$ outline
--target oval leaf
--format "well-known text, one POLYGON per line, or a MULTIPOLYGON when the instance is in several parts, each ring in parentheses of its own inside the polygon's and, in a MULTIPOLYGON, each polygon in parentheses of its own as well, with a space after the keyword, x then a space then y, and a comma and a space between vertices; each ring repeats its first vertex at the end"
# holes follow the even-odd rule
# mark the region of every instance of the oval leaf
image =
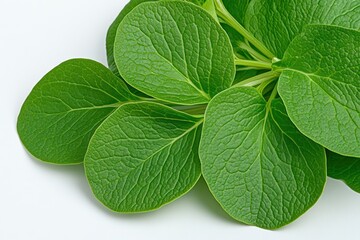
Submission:
POLYGON ((335 153, 328 151, 327 154, 327 162, 328 176, 332 178, 344 181, 351 189, 359 193, 360 193, 360 158, 353 158, 339 155, 335 153))
POLYGON ((115 43, 115 60, 120 73, 129 84, 149 95, 165 101, 187 105, 205 103, 212 97, 232 84, 235 73, 235 68, 232 47, 229 39, 224 31, 208 13, 194 4, 176 1, 171 2, 159 2, 143 3, 131 11, 123 20, 119 26, 115 43))
POLYGON ((285 51, 290 43, 298 34, 302 32, 303 27, 309 24, 322 24, 333 25, 356 29, 360 29, 360 0, 336 0, 332 1, 328 0, 290 0, 286 1, 272 0, 251 0, 245 18, 245 27, 252 32, 256 38, 263 42, 278 58, 282 58, 285 51))
POLYGON ((283 60, 274 66, 283 69, 279 82, 279 93, 283 100, 290 118, 303 134, 334 152, 344 155, 355 157, 360 157, 360 37, 360 31, 331 26, 315 25, 305 28, 303 33, 293 40, 286 52, 283 60))
MULTIPOLYGON (((130 0, 130 2, 124 7, 116 18, 110 26, 107 33, 106 40, 106 47, 107 59, 110 70, 117 76, 120 77, 120 75, 117 68, 114 57, 114 45, 116 37, 116 35, 118 27, 126 15, 130 12, 137 6, 142 3, 147 2, 160 1, 158 0, 130 0)), ((192 2, 200 6, 207 2, 205 1, 207 0, 187 0, 185 1, 192 2)))
POLYGON ((82 162, 90 139, 93 133, 103 120, 121 104, 128 101, 137 99, 128 90, 125 84, 102 65, 94 61, 83 59, 74 59, 65 62, 56 67, 40 80, 27 98, 21 109, 18 119, 17 127, 20 138, 27 150, 35 157, 43 161, 59 164, 72 164, 82 162))
POLYGON ((198 157, 198 144, 200 137, 202 120, 159 104, 142 102, 141 103, 125 104, 112 114, 96 131, 90 142, 88 151, 85 160, 85 169, 89 183, 96 198, 109 208, 118 212, 141 212, 155 209, 179 197, 191 189, 200 177, 200 165, 198 157))
POLYGON ((321 194, 326 180, 326 161, 324 148, 316 144, 301 134, 295 127, 287 116, 284 106, 279 99, 273 100, 270 106, 260 94, 253 88, 231 88, 217 95, 210 103, 206 112, 203 133, 200 145, 200 156, 203 175, 211 191, 217 200, 228 214, 238 221, 268 229, 278 228, 292 222, 310 208, 317 200, 321 194))

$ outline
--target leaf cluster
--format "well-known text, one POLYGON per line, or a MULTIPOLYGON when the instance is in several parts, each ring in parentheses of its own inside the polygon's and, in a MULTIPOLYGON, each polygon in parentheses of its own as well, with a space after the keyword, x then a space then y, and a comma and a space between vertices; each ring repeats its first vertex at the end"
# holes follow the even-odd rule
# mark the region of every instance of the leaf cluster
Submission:
POLYGON ((266 0, 131 0, 108 29, 106 48, 109 68, 89 59, 72 59, 60 64, 43 77, 34 88, 23 105, 18 120, 18 133, 26 149, 38 160, 56 164, 84 164, 87 179, 95 197, 110 209, 119 212, 142 212, 156 209, 178 198, 190 190, 202 175, 214 197, 229 215, 240 222, 268 229, 279 228, 295 220, 316 203, 324 188, 327 176, 342 180, 354 190, 360 193, 360 4, 358 0, 337 0, 335 5, 326 0, 294 0, 288 1, 266 0))

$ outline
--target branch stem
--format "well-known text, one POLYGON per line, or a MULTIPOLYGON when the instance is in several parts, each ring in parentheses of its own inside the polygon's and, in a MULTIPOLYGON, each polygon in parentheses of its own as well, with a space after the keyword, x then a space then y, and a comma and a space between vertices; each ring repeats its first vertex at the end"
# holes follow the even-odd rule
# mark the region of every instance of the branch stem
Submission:
POLYGON ((227 10, 224 5, 222 1, 223 0, 214 0, 214 2, 218 16, 224 20, 227 24, 233 28, 238 32, 253 45, 262 53, 267 57, 271 59, 275 58, 275 55, 269 50, 267 48, 264 44, 257 39, 239 23, 227 10))
POLYGON ((244 86, 253 87, 262 84, 262 83, 267 81, 274 80, 279 77, 280 73, 279 73, 271 71, 249 78, 234 85, 233 86, 235 87, 244 86))
POLYGON ((252 67, 266 69, 272 69, 272 65, 271 63, 259 61, 247 60, 236 58, 235 60, 235 64, 239 66, 252 67))

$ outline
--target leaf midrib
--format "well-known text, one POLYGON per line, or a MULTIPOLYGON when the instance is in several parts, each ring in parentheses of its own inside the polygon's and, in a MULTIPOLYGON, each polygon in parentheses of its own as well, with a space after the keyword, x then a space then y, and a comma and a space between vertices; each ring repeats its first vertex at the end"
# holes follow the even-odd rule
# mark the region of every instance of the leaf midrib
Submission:
MULTIPOLYGON (((156 48, 155 48, 152 40, 150 36, 148 36, 145 32, 140 29, 141 32, 151 41, 152 45, 152 47, 157 54, 157 55, 163 59, 177 72, 185 79, 187 83, 197 91, 208 101, 212 98, 207 94, 207 93, 200 89, 193 83, 189 77, 184 74, 175 66, 173 64, 171 61, 159 53, 156 48)), ((185 64, 187 65, 187 63, 185 60, 185 64)), ((182 46, 183 48, 185 47, 183 46, 182 46)))
POLYGON ((201 120, 197 122, 196 121, 194 125, 183 133, 166 144, 157 150, 149 156, 142 160, 141 163, 131 170, 125 175, 120 176, 122 177, 127 176, 131 174, 134 171, 140 166, 144 164, 145 162, 149 160, 157 154, 166 148, 172 145, 176 142, 183 137, 188 134, 202 124, 204 120, 202 118, 201 120))
MULTIPOLYGON (((177 141, 191 132, 198 127, 203 123, 204 119, 199 120, 201 121, 195 122, 194 126, 193 126, 177 137, 157 150, 149 156, 142 160, 140 164, 139 164, 124 175, 119 176, 117 181, 115 185, 117 185, 116 186, 114 190, 115 192, 116 190, 120 180, 125 177, 126 178, 132 173, 140 168, 142 168, 143 167, 145 162, 151 159, 157 154, 168 147, 172 145, 177 141)), ((131 188, 119 203, 120 204, 126 199, 127 195, 129 195, 132 190, 131 188)))
POLYGON ((52 115, 62 115, 67 114, 71 112, 83 111, 87 111, 100 109, 111 108, 117 108, 126 103, 130 103, 132 101, 128 101, 124 102, 120 102, 106 105, 102 105, 89 107, 75 108, 71 108, 73 107, 67 106, 70 108, 69 110, 55 113, 47 113, 43 112, 39 114, 52 115))

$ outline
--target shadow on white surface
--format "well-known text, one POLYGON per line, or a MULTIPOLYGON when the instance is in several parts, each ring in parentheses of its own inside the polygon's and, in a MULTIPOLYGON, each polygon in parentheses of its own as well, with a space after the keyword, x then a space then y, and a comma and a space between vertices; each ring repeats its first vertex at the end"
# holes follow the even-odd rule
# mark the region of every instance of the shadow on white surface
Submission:
POLYGON ((130 221, 134 220, 151 218, 155 215, 161 215, 168 211, 171 211, 174 207, 175 209, 180 202, 185 202, 185 204, 194 204, 196 208, 203 212, 207 212, 215 218, 217 218, 222 221, 226 221, 233 224, 238 224, 247 226, 234 220, 224 211, 211 194, 203 178, 201 177, 195 187, 185 195, 178 199, 156 210, 143 213, 128 214, 118 213, 110 210, 95 198, 91 191, 91 189, 86 180, 83 164, 75 165, 54 165, 39 161, 27 153, 29 160, 37 167, 50 173, 51 172, 57 175, 61 175, 69 181, 73 182, 77 189, 81 192, 84 197, 84 201, 88 201, 94 207, 98 208, 99 211, 111 217, 117 218, 130 221))
POLYGON ((236 221, 229 216, 221 207, 220 205, 215 199, 210 192, 206 183, 204 179, 201 177, 199 181, 189 195, 189 199, 190 198, 199 205, 202 209, 203 207, 204 211, 209 211, 213 216, 222 220, 223 221, 225 221, 236 224, 246 225, 236 221))

